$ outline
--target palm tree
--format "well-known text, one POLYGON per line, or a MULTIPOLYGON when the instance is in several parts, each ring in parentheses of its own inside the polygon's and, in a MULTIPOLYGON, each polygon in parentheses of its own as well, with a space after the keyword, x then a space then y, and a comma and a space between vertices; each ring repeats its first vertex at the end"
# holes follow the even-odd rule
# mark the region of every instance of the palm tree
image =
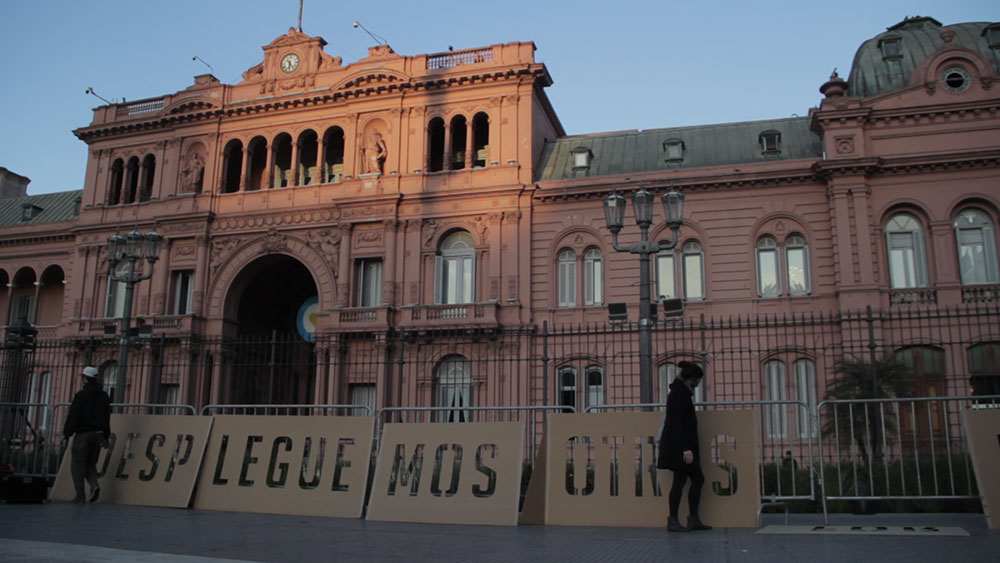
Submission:
MULTIPOLYGON (((896 397, 909 395, 912 385, 911 370, 893 354, 886 354, 873 365, 863 359, 845 356, 834 363, 834 371, 837 376, 826 383, 826 398, 846 400, 896 397)), ((879 433, 883 428, 888 435, 897 432, 897 425, 892 412, 880 408, 878 403, 835 404, 835 415, 829 415, 823 423, 823 436, 839 436, 842 445, 849 445, 849 441, 853 439, 865 462, 879 457, 879 433)))

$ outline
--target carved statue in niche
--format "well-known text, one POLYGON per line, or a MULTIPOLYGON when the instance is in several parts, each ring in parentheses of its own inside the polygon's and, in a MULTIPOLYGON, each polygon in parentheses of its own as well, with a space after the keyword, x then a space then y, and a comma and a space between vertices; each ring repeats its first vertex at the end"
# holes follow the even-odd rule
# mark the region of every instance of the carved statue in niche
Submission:
POLYGON ((376 129, 372 129, 366 134, 364 144, 362 148, 363 156, 364 174, 382 174, 387 154, 387 146, 380 131, 376 129))
POLYGON ((189 151, 184 163, 184 167, 181 171, 181 189, 182 193, 200 193, 202 189, 205 164, 204 158, 198 149, 201 145, 195 145, 189 151))

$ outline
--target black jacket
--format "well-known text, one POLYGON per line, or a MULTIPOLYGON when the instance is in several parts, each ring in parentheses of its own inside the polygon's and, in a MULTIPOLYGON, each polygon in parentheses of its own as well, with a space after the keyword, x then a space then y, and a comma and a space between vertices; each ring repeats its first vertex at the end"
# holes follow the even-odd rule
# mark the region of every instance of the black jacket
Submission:
POLYGON ((82 390, 77 393, 74 398, 65 422, 63 431, 64 437, 69 438, 74 434, 95 431, 102 431, 107 437, 110 433, 111 399, 103 389, 100 383, 93 381, 87 381, 82 390))
POLYGON ((682 470, 696 467, 700 464, 696 414, 693 403, 693 392, 681 379, 677 378, 670 384, 663 431, 660 437, 657 467, 663 469, 682 470), (683 453, 686 449, 692 451, 694 458, 694 464, 684 464, 683 459, 683 453))

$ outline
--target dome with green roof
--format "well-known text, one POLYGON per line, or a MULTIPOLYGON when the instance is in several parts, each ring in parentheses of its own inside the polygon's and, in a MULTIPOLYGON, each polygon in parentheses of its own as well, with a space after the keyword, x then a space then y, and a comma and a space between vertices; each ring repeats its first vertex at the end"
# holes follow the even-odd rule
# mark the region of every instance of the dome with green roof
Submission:
POLYGON ((994 74, 1000 75, 1000 23, 978 22, 961 23, 945 26, 933 18, 917 16, 912 18, 907 18, 878 35, 862 43, 854 58, 848 82, 848 95, 866 97, 883 93, 910 85, 912 76, 921 63, 948 44, 964 48, 981 55, 991 67, 994 74))

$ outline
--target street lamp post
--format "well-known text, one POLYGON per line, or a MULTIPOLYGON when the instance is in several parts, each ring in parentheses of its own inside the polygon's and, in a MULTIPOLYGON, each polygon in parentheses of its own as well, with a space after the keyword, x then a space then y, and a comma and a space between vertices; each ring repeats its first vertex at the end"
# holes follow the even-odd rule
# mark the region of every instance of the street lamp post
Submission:
POLYGON ((136 283, 151 277, 154 263, 158 260, 163 237, 154 230, 145 234, 133 230, 124 236, 118 233, 111 235, 107 240, 107 252, 109 264, 109 283, 117 282, 125 284, 125 293, 121 321, 121 328, 117 369, 113 401, 117 403, 123 403, 127 368, 128 348, 130 341, 130 326, 134 287, 136 283), (145 274, 136 273, 136 262, 144 259, 150 264, 145 274), (120 273, 117 267, 124 262, 128 266, 120 273))
POLYGON ((683 209, 684 195, 673 189, 660 197, 665 210, 666 222, 672 232, 671 241, 654 242, 648 241, 648 230, 652 223, 654 195, 641 187, 633 194, 633 207, 637 224, 640 229, 641 236, 639 241, 625 248, 618 244, 618 234, 624 226, 625 198, 614 190, 604 201, 605 220, 608 228, 612 235, 613 248, 617 251, 638 254, 640 267, 639 338, 640 372, 640 402, 646 404, 653 403, 652 366, 652 324, 650 288, 651 284, 650 255, 654 255, 663 250, 671 250, 676 246, 679 229, 683 222, 683 209))

